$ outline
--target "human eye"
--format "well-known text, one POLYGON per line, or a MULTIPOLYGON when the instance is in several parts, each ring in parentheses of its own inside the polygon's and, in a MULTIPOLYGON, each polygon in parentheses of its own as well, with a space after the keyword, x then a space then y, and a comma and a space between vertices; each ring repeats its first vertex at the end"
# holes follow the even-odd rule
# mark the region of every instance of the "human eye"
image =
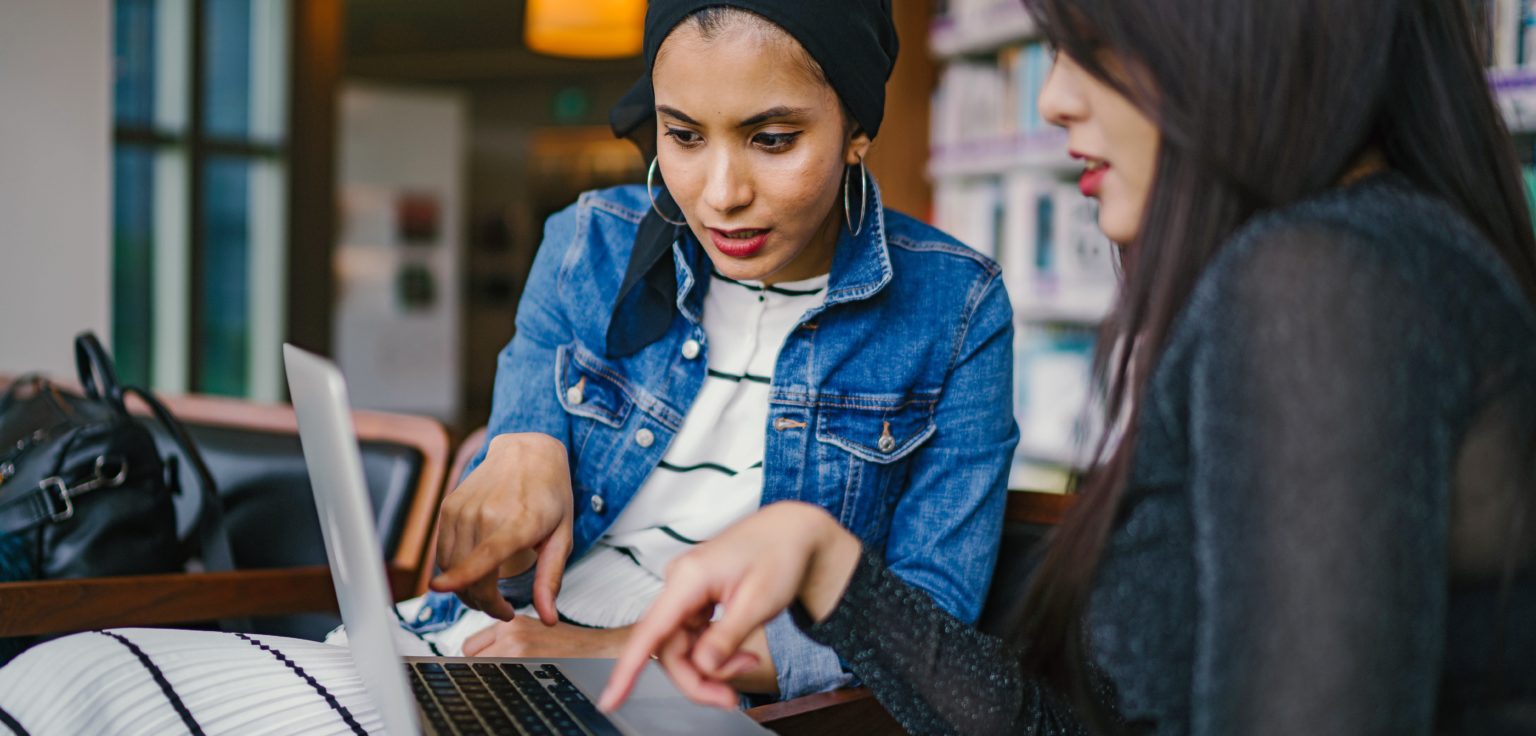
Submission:
POLYGON ((796 132, 779 133, 767 132, 760 132, 753 137, 753 143, 763 150, 772 153, 784 152, 790 148, 802 133, 796 132))
POLYGON ((696 132, 682 128, 668 127, 665 135, 673 139, 680 146, 686 149, 695 147, 702 142, 702 138, 696 132))

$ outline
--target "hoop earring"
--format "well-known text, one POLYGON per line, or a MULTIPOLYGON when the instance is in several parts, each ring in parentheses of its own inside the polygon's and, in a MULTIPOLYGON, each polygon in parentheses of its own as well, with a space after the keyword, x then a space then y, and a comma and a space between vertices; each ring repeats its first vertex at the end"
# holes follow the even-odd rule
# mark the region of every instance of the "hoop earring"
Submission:
POLYGON ((661 211, 657 205, 654 193, 653 181, 658 167, 659 157, 654 157, 648 171, 647 182, 647 192, 654 212, 664 221, 675 226, 688 226, 686 220, 682 221, 676 221, 669 218, 661 211))
POLYGON ((852 165, 845 167, 844 192, 845 219, 850 231, 853 236, 857 237, 862 231, 867 212, 868 188, 869 190, 867 171, 864 160, 860 158, 859 167, 861 175, 861 205, 859 223, 857 227, 853 227, 853 219, 851 215, 850 188, 850 177, 852 165))

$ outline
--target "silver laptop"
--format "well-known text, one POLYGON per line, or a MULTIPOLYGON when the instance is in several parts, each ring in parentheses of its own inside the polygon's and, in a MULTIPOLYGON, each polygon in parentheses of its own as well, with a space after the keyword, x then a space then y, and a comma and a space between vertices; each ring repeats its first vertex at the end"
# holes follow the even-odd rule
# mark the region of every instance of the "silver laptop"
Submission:
POLYGON ((744 714, 699 706, 687 700, 654 664, 647 666, 628 702, 616 714, 602 715, 594 705, 612 670, 613 660, 401 657, 395 647, 394 630, 398 625, 391 604, 343 376, 331 362, 286 344, 283 356, 330 565, 354 663, 390 735, 477 733, 651 736, 657 734, 769 734, 744 714))

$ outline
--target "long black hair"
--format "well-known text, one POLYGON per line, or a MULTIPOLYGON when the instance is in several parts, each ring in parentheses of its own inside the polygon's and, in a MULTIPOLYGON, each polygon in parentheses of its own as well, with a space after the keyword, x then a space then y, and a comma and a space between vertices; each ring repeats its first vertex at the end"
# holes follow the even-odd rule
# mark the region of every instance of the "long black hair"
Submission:
POLYGON ((1104 388, 1105 426, 1123 428, 1113 447, 1100 447, 1101 462, 1076 489, 1081 496, 1052 537, 1024 601, 1016 636, 1027 670, 1057 687, 1101 728, 1106 725, 1093 697, 1082 628, 1083 612, 1128 482, 1142 393, 1173 325, 1201 273, 1227 239, 1252 215, 1333 187, 1367 153, 1376 153, 1418 187, 1453 204, 1489 239, 1532 301, 1536 303, 1536 244, 1514 148, 1494 102, 1476 48, 1468 8, 1458 0, 1024 0, 1054 48, 1126 96, 1156 123, 1162 137, 1155 177, 1136 240, 1125 249, 1123 293, 1103 330, 1096 364, 1104 388))

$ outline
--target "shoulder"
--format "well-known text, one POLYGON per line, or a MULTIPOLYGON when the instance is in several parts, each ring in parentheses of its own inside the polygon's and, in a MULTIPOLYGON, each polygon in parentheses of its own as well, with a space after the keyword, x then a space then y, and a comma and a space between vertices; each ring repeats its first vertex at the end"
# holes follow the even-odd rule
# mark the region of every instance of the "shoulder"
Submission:
POLYGON ((1291 292, 1325 294, 1336 288, 1358 293, 1382 289, 1407 290, 1437 297, 1458 287, 1480 282, 1511 297, 1513 282, 1491 243, 1451 204, 1418 189, 1400 175, 1385 175, 1374 181, 1341 190, 1334 190, 1253 217, 1231 236, 1201 278, 1203 290, 1264 294, 1284 288, 1291 292))
POLYGON ((631 247, 633 238, 650 205, 645 187, 638 185, 626 185, 606 189, 590 190, 582 193, 575 202, 551 216, 546 223, 546 239, 561 237, 578 240, 588 236, 609 240, 628 241, 631 247))
POLYGON ((574 316, 588 310, 595 304, 611 304, 620 288, 634 250, 640 221, 644 218, 649 202, 644 186, 624 186, 585 192, 573 203, 548 218, 526 291, 542 296, 574 316))
POLYGON ((640 223, 650 205, 644 186, 628 185, 583 192, 575 202, 552 215, 546 221, 540 251, 542 258, 558 260, 564 272, 579 266, 585 272, 616 270, 622 275, 633 250, 640 223))
POLYGON ((885 209, 885 243, 891 255, 891 283, 888 288, 892 295, 909 304, 929 304, 936 307, 946 304, 962 304, 968 314, 987 302, 1009 306, 997 263, 939 229, 893 209, 885 209))
POLYGON ((1178 330, 1187 341, 1215 329, 1227 334, 1284 333, 1318 343, 1346 335, 1370 344, 1389 339, 1413 340, 1423 336, 1449 349, 1481 323, 1493 320, 1509 326, 1531 322, 1531 307, 1492 244, 1454 205, 1419 189, 1403 176, 1390 174, 1347 189, 1335 190, 1251 218, 1225 244, 1198 280, 1178 330))
POLYGON ((886 208, 883 213, 886 239, 894 257, 932 265, 956 268, 990 276, 998 274, 999 268, 995 261, 940 230, 903 213, 886 208))

